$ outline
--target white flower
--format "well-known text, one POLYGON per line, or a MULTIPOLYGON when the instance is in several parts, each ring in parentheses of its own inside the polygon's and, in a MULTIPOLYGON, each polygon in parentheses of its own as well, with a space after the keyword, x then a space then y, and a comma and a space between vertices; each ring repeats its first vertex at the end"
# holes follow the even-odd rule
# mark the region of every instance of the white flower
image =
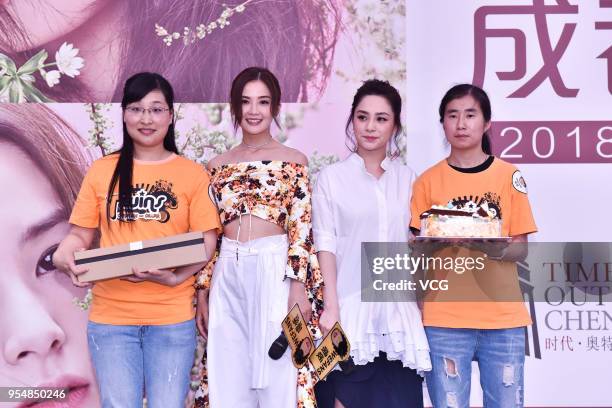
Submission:
POLYGON ((60 73, 58 70, 53 70, 48 72, 44 75, 44 79, 45 79, 48 86, 51 87, 58 84, 59 83, 60 73))
MULTIPOLYGON (((224 9, 216 21, 209 22, 208 24, 201 23, 193 29, 189 27, 184 27, 183 32, 183 43, 187 45, 196 41, 204 38, 218 28, 222 29, 230 25, 229 19, 236 13, 241 13, 245 11, 246 6, 254 0, 247 0, 233 8, 223 5, 224 9)), ((156 23, 155 26, 155 31, 158 36, 165 36, 162 41, 168 46, 172 45, 173 40, 181 38, 180 34, 176 32, 169 34, 165 28, 156 23)))
POLYGON ((167 30, 163 27, 159 25, 156 22, 155 26, 155 30, 157 35, 160 36, 164 36, 168 35, 168 34, 167 30))
POLYGON ((73 45, 64 42, 56 53, 55 56, 57 66, 60 72, 72 78, 80 74, 80 69, 84 66, 84 62, 83 58, 77 56, 79 50, 73 47, 73 45))

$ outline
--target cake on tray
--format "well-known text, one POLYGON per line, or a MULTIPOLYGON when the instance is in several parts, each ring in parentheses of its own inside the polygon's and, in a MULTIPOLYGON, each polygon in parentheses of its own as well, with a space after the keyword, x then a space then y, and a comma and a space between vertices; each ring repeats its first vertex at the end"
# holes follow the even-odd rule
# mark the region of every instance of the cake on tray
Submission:
POLYGON ((497 218, 495 210, 489 209, 486 203, 471 209, 462 208, 460 209, 435 205, 420 215, 421 225, 420 235, 428 237, 471 237, 494 238, 501 237, 501 220, 497 218))

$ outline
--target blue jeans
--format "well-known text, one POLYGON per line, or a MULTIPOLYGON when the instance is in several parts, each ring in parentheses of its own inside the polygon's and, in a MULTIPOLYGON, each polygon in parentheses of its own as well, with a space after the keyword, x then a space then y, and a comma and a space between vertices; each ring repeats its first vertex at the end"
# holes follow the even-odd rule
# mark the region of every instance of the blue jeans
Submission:
POLYGON ((426 380, 429 394, 434 408, 469 408, 472 360, 478 360, 484 407, 498 408, 523 407, 523 375, 525 355, 524 327, 505 329, 462 329, 435 327, 425 327, 430 348, 432 371, 426 373, 426 380))
POLYGON ((124 408, 143 408, 143 390, 146 394, 148 408, 182 408, 188 391, 196 344, 195 323, 193 319, 178 324, 145 326, 100 324, 88 321, 88 346, 95 370, 100 393, 102 407, 124 408))

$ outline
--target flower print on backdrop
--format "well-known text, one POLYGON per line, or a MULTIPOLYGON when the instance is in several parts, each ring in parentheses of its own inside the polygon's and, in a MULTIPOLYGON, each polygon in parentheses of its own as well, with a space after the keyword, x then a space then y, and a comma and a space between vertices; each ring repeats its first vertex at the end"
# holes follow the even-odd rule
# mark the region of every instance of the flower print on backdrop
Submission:
POLYGON ((9 56, 0 53, 0 103, 45 102, 53 101, 41 93, 36 86, 36 72, 46 81, 48 89, 60 83, 60 79, 62 75, 72 78, 79 75, 84 65, 84 59, 78 56, 79 51, 71 44, 63 43, 55 54, 55 62, 47 62, 48 54, 47 50, 41 50, 19 67, 15 63, 9 56), (45 70, 52 67, 55 69, 45 70))

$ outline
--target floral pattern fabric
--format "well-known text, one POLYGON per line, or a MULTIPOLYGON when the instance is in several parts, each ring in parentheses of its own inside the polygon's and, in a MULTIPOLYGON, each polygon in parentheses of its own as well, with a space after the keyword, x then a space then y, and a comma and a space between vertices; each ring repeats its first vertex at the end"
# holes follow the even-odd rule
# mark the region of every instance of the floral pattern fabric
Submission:
MULTIPOLYGON (((304 283, 312 309, 312 314, 308 326, 316 341, 322 337, 317 323, 323 307, 323 281, 313 244, 311 206, 311 191, 307 167, 297 163, 271 160, 235 163, 217 166, 211 172, 210 195, 217 204, 221 221, 225 225, 245 214, 250 214, 279 225, 287 232, 289 244, 285 277, 299 280, 304 283)), ((297 408, 316 407, 314 387, 318 379, 313 368, 307 365, 298 372, 297 395, 297 408)), ((199 275, 196 286, 206 288, 210 287, 211 278, 218 253, 218 246, 217 252, 199 275)), ((195 407, 208 407, 206 376, 203 376, 200 388, 196 394, 195 407)), ((203 360, 205 368, 205 354, 203 360)))

